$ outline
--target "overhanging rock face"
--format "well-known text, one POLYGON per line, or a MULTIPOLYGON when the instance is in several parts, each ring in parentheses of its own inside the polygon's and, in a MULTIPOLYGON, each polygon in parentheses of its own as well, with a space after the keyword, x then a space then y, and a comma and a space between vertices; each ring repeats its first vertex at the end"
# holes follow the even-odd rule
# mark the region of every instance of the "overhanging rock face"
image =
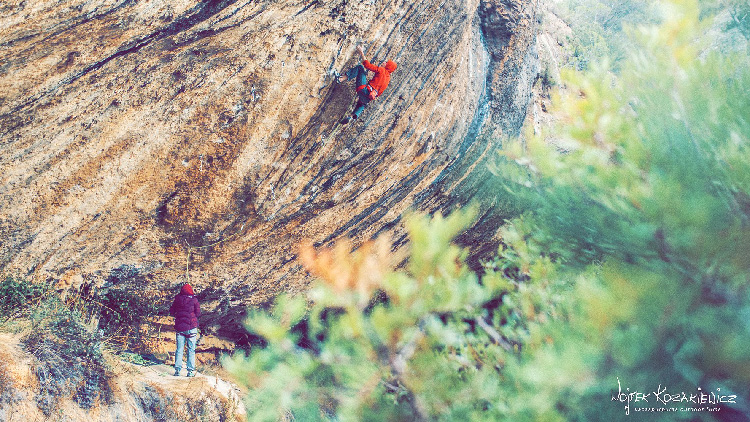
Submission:
MULTIPOLYGON (((448 210, 482 189, 485 163, 504 137, 520 130, 536 70, 535 37, 537 2, 487 0, 367 1, 131 1, 79 1, 36 4, 18 1, 4 2, 0 19, 0 271, 41 281, 55 280, 62 289, 104 284, 113 269, 134 268, 151 289, 167 291, 184 277, 190 244, 190 280, 202 294, 208 314, 204 326, 233 331, 245 306, 266 302, 280 291, 302 291, 311 280, 296 260, 296 245, 304 238, 322 246, 346 236, 356 244, 381 233, 392 233, 396 250, 402 245, 401 213, 409 209, 428 211, 448 210), (399 64, 388 90, 365 110, 361 118, 343 127, 335 123, 352 108, 355 97, 351 84, 334 84, 331 73, 357 63, 353 48, 360 42, 376 64, 390 59, 399 64)), ((483 208, 485 219, 493 218, 489 201, 483 208)))

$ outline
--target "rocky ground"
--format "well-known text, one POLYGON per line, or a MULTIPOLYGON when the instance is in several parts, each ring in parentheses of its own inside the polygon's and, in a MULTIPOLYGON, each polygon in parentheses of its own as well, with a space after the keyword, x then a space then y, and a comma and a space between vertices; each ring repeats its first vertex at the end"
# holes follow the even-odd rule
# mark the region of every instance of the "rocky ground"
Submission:
MULTIPOLYGON (((186 421, 204 420, 211 421, 244 421, 245 408, 241 400, 242 393, 232 384, 214 375, 199 373, 194 378, 174 377, 172 366, 162 364, 145 366, 125 362, 113 355, 108 355, 106 366, 106 383, 90 401, 83 401, 80 390, 65 388, 73 380, 62 378, 52 380, 40 378, 39 368, 46 365, 23 348, 17 336, 0 333, 0 411, 0 420, 7 422, 21 421, 28 422, 119 421, 123 422, 186 421), (55 394, 47 404, 51 388, 55 392, 71 392, 55 394)), ((91 379, 78 380, 84 384, 91 379)))

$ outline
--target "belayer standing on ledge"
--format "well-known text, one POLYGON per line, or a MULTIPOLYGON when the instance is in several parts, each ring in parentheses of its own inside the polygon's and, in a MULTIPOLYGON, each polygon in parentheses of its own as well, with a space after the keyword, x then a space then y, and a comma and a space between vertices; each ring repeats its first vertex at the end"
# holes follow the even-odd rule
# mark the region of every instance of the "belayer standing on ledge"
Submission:
POLYGON ((200 315, 200 308, 199 303, 190 284, 187 283, 182 286, 181 291, 175 298, 173 303, 170 308, 169 312, 175 319, 176 342, 175 363, 175 371, 174 376, 179 376, 182 367, 183 349, 186 342, 188 347, 187 362, 187 376, 191 377, 195 376, 195 353, 198 336, 198 318, 200 315))
POLYGON ((389 84, 391 72, 395 71, 397 66, 394 62, 389 60, 381 67, 375 66, 368 61, 365 56, 361 46, 357 46, 357 50, 362 60, 362 64, 349 69, 346 73, 338 78, 338 82, 344 82, 348 80, 355 79, 356 87, 358 98, 357 104, 351 117, 347 116, 341 120, 341 124, 347 124, 353 119, 357 119, 368 103, 382 94, 389 84), (368 83, 367 78, 367 70, 374 72, 375 76, 368 83))

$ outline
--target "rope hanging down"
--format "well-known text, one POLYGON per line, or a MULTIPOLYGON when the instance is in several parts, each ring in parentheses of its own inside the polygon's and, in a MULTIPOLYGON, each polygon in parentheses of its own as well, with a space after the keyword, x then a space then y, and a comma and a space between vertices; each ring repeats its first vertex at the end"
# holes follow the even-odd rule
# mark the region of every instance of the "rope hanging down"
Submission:
POLYGON ((233 234, 223 239, 217 241, 211 244, 202 246, 192 246, 185 239, 186 248, 187 246, 186 267, 186 279, 189 284, 190 281, 189 267, 190 261, 190 257, 193 249, 206 249, 215 246, 224 242, 236 236, 241 233, 245 226, 245 223, 243 223, 239 230, 233 234))

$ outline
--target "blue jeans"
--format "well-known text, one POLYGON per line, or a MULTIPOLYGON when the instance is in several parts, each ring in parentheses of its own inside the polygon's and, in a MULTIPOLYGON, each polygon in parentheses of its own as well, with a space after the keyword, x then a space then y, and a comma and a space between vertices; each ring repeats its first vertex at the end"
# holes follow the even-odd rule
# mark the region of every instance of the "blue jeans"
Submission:
POLYGON ((195 352, 198 336, 198 328, 194 328, 184 333, 191 334, 193 336, 187 337, 178 332, 176 335, 176 344, 177 344, 175 356, 175 370, 180 371, 182 367, 183 353, 183 349, 187 338, 188 353, 187 356, 187 363, 186 367, 189 373, 195 370, 195 352))
MULTIPOLYGON (((355 79, 356 87, 362 86, 368 84, 367 77, 367 70, 360 64, 348 70, 345 75, 347 76, 348 80, 355 79)), ((357 91, 358 97, 358 101, 353 113, 355 118, 359 116, 363 111, 369 100, 367 88, 361 90, 357 91)))

